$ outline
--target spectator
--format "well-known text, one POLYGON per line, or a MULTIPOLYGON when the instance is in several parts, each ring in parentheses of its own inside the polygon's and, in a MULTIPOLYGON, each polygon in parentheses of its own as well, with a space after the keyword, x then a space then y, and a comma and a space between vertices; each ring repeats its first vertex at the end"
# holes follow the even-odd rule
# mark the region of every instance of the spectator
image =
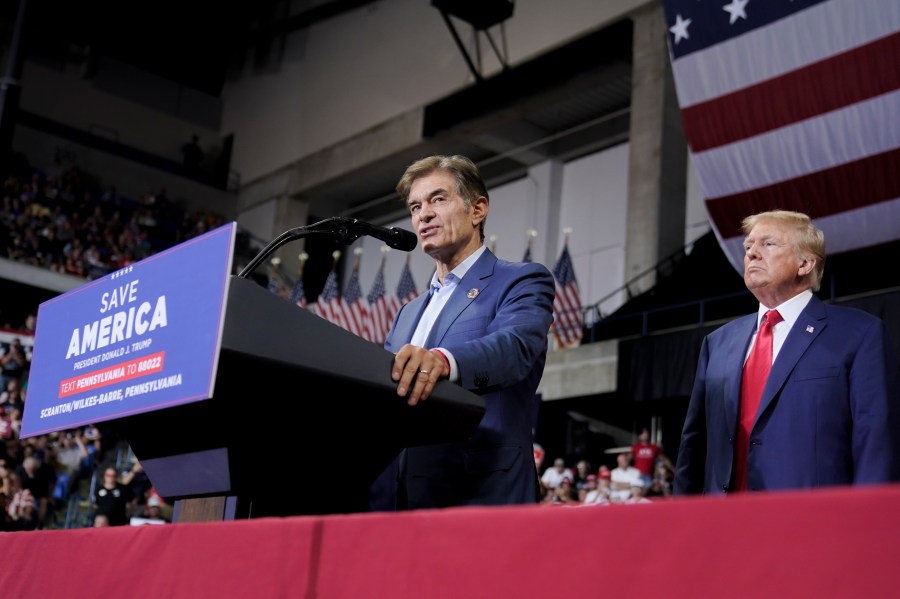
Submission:
POLYGON ((86 265, 87 275, 91 280, 99 278, 107 274, 110 270, 108 265, 101 255, 100 250, 96 243, 91 243, 83 254, 86 265))
POLYGON ((592 467, 589 461, 585 459, 580 459, 576 464, 573 481, 576 490, 580 492, 587 488, 587 477, 592 474, 591 469, 592 467))
POLYGON ((653 479, 650 486, 647 490, 647 497, 658 497, 667 498, 672 496, 672 481, 674 477, 674 471, 662 461, 657 461, 653 479))
POLYGON ((185 173, 191 176, 195 176, 199 174, 201 165, 204 157, 204 153, 199 143, 199 139, 198 135, 194 134, 189 142, 185 143, 181 149, 183 160, 183 165, 185 169, 185 173))
POLYGON ((555 488, 550 490, 543 500, 546 503, 557 505, 565 505, 578 504, 579 502, 575 494, 574 486, 570 478, 566 475, 555 488))
POLYGON ((650 433, 648 429, 643 428, 640 433, 637 442, 632 446, 631 451, 634 463, 634 467, 639 470, 644 481, 645 487, 649 487, 653 479, 654 474, 654 470, 657 460, 663 460, 669 467, 675 469, 668 457, 663 453, 661 448, 650 441, 650 433))
POLYGON ((11 518, 7 510, 12 492, 10 476, 11 472, 10 468, 7 466, 8 460, 5 454, 5 448, 3 444, 0 444, 0 532, 8 531, 11 527, 11 518))
POLYGON ((12 438, 15 432, 13 426, 10 416, 3 407, 0 407, 0 442, 5 442, 7 440, 12 438))
POLYGON ((0 358, 0 381, 2 381, 2 388, 7 388, 7 385, 10 380, 20 380, 24 374, 28 365, 28 360, 19 337, 15 335, 9 343, 6 352, 0 358))
POLYGON ((574 474, 570 469, 566 467, 564 458, 556 458, 552 466, 545 470, 541 478, 541 482, 545 489, 553 489, 557 488, 564 478, 569 478, 570 482, 574 478, 574 474))
POLYGON ((140 462, 135 458, 130 469, 122 476, 121 483, 129 487, 132 496, 131 505, 132 513, 141 513, 150 495, 152 488, 152 484, 149 479, 140 462))
POLYGON ((30 490, 23 485, 21 478, 18 473, 10 473, 8 477, 10 485, 7 506, 8 521, 9 525, 8 530, 18 531, 35 530, 39 528, 38 502, 30 490))
POLYGON ((533 451, 535 463, 535 466, 538 471, 541 471, 542 466, 545 455, 545 451, 539 443, 535 442, 533 444, 533 451))
POLYGON ((138 512, 141 518, 152 521, 162 523, 167 523, 171 522, 170 515, 171 509, 159 495, 154 492, 150 494, 142 511, 138 512))
POLYGON ((13 439, 18 439, 21 429, 23 413, 21 408, 11 408, 8 412, 12 426, 13 434, 13 439))
POLYGON ((20 383, 20 379, 16 378, 11 378, 6 382, 4 391, 0 395, 0 405, 5 411, 11 415, 16 410, 22 411, 24 408, 24 400, 20 383))
POLYGON ((636 484, 643 485, 643 481, 640 471, 631 464, 631 457, 629 452, 622 452, 617 455, 617 467, 611 470, 610 477, 611 484, 610 501, 614 503, 623 503, 631 497, 632 487, 636 484))
POLYGON ((105 515, 108 519, 110 526, 128 525, 130 514, 130 503, 133 498, 130 488, 121 483, 118 479, 118 471, 112 466, 105 468, 102 482, 98 487, 92 499, 95 507, 95 514, 105 515))
POLYGON ((646 488, 641 479, 632 483, 630 490, 630 494, 628 498, 623 501, 623 503, 631 504, 646 503, 651 503, 651 500, 646 497, 647 486, 646 488))
POLYGON ((49 435, 43 435, 29 438, 25 442, 23 449, 23 459, 30 456, 37 458, 41 463, 40 469, 48 465, 47 470, 52 472, 54 470, 55 458, 55 448, 60 432, 56 432, 49 435))
POLYGON ((587 486, 581 499, 582 503, 587 505, 598 504, 609 504, 608 493, 608 479, 603 479, 604 483, 602 487, 599 477, 595 474, 590 474, 587 478, 587 486))
POLYGON ((110 522, 108 516, 105 514, 97 513, 94 517, 93 523, 93 527, 106 527, 110 526, 110 522))
POLYGON ((96 425, 88 423, 83 430, 83 437, 90 452, 90 447, 93 446, 93 453, 95 456, 100 454, 103 448, 102 445, 102 434, 99 428, 96 425))
POLYGON ((56 453, 56 461, 58 465, 57 483, 54 489, 54 500, 60 503, 66 500, 77 482, 85 475, 89 473, 91 468, 91 455, 80 430, 68 431, 60 436, 59 443, 56 453))
POLYGON ((15 473, 22 487, 29 491, 36 505, 35 518, 37 527, 42 527, 46 521, 49 510, 49 501, 55 481, 52 468, 44 467, 43 461, 34 455, 28 455, 16 469, 15 473))
POLYGON ((33 312, 26 315, 22 329, 23 331, 33 336, 36 331, 36 316, 33 312))
POLYGON ((595 504, 608 505, 610 502, 610 478, 611 474, 607 467, 606 471, 600 473, 597 477, 597 485, 596 490, 587 494, 584 503, 587 504, 595 504))
POLYGON ((16 468, 24 458, 23 451, 23 445, 18 436, 16 436, 6 442, 5 447, 5 456, 7 460, 8 467, 12 469, 16 468))

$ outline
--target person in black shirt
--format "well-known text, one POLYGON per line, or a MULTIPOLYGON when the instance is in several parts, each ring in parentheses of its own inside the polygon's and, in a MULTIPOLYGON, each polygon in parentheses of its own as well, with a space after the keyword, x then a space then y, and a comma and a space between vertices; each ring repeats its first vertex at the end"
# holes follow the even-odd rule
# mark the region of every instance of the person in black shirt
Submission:
POLYGON ((113 467, 107 467, 104 471, 103 480, 94 493, 93 501, 95 508, 95 515, 106 516, 110 526, 128 525, 130 515, 130 503, 133 497, 131 489, 118 480, 118 471, 113 467))

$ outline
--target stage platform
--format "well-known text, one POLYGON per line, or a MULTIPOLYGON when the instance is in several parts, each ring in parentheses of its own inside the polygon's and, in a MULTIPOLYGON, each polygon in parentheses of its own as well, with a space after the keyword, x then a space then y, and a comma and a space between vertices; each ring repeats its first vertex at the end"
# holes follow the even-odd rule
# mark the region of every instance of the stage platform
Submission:
POLYGON ((900 596, 900 485, 718 498, 687 498, 632 505, 563 507, 536 506, 431 510, 393 514, 350 514, 56 531, 0 533, 0 588, 5 598, 119 597, 164 599, 233 598, 415 599, 641 597, 676 598, 718 597, 741 598, 847 598, 900 596))

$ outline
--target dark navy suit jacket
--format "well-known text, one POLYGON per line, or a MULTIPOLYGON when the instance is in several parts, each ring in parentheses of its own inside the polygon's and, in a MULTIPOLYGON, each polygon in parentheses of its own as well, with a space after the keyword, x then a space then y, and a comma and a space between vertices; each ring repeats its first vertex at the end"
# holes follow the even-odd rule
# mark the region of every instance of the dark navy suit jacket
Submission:
MULTIPOLYGON (((897 480, 897 420, 899 395, 898 364, 886 342, 886 330, 882 320, 855 308, 826 305, 814 295, 788 334, 772 366, 750 436, 748 467, 748 490, 804 489, 838 485, 886 483, 897 480)), ((728 491, 732 482, 735 433, 739 417, 739 403, 743 362, 756 326, 756 313, 730 322, 708 335, 702 343, 700 358, 676 462, 675 494, 721 494, 728 491)))
MULTIPOLYGON (((545 365, 554 294, 554 280, 548 269, 539 263, 513 263, 500 260, 488 249, 466 273, 437 318, 426 343, 429 348, 442 347, 452 353, 459 368, 459 385, 485 397, 486 411, 475 434, 467 441, 406 448, 401 457, 399 475, 406 507, 411 509, 463 505, 491 505, 538 502, 539 485, 533 454, 533 420, 535 396, 545 365)), ((410 341, 427 300, 427 294, 423 294, 400 308, 384 346, 394 353, 410 341)), ((371 506, 374 510, 395 509, 395 497, 383 496, 371 506)), ((395 484, 398 472, 389 468, 380 480, 380 485, 395 484)))

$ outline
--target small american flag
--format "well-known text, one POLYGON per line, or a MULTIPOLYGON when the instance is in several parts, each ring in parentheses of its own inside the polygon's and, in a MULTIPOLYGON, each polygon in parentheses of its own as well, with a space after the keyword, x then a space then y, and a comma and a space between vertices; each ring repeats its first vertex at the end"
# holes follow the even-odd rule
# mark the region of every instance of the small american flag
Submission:
POLYGON ((583 334, 583 316, 579 290, 568 248, 566 243, 558 260, 553 269, 553 273, 555 280, 555 296, 553 304, 554 321, 551 330, 556 349, 562 349, 576 347, 580 344, 583 334))
POLYGON ((297 278, 291 294, 290 301, 302 308, 307 308, 307 301, 305 296, 304 285, 302 275, 297 277, 297 278))
POLYGON ((351 276, 345 289, 341 306, 346 324, 345 328, 356 335, 367 339, 370 337, 368 329, 368 308, 365 298, 363 298, 359 279, 359 260, 358 257, 352 271, 351 276))
POLYGON ((419 293, 416 288, 409 266, 408 259, 403 267, 399 281, 397 285, 395 295, 390 299, 391 321, 401 307, 406 303, 417 297, 419 293))
POLYGON ((370 340, 376 343, 383 344, 393 320, 385 293, 384 276, 384 267, 385 261, 383 257, 381 264, 367 298, 369 305, 369 309, 368 313, 370 340))
POLYGON ((300 269, 290 297, 290 301, 302 308, 307 308, 307 300, 305 296, 305 291, 303 279, 303 275, 305 263, 308 258, 308 254, 305 252, 301 252, 298 257, 300 261, 300 269))
POLYGON ((273 274, 268 277, 267 289, 272 293, 276 295, 280 295, 280 285, 277 279, 273 274))
POLYGON ((526 249, 525 253, 523 257, 522 262, 532 262, 533 259, 532 254, 532 247, 533 239, 537 236, 537 231, 533 229, 529 229, 527 232, 528 237, 526 249))
POLYGON ((339 293, 337 281, 336 261, 328 275, 323 290, 318 299, 315 306, 315 313, 319 316, 343 328, 348 329, 347 325, 342 307, 342 300, 339 293))

